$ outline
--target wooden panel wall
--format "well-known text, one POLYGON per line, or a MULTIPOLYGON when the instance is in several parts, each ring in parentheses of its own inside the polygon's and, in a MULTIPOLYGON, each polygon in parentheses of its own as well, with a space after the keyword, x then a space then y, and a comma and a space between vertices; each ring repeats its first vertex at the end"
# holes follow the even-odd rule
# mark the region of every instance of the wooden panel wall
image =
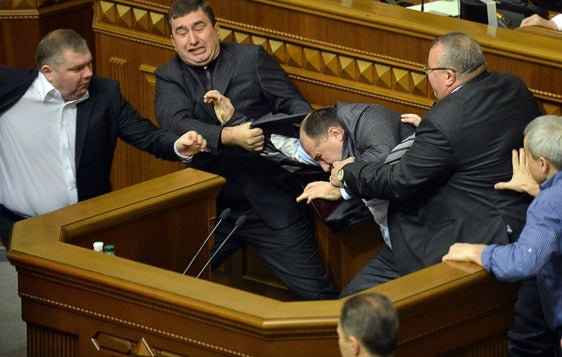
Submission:
POLYGON ((40 39, 50 31, 59 28, 71 28, 81 34, 90 44, 94 53, 94 36, 92 26, 93 11, 92 0, 63 0, 59 1, 53 0, 39 1, 17 0, 0 1, 0 65, 4 65, 21 68, 35 68, 35 50, 40 39))
MULTIPOLYGON (((332 104, 337 101, 356 102, 376 102, 402 112, 424 113, 435 100, 428 79, 422 70, 432 40, 443 32, 462 31, 472 34, 482 45, 491 69, 517 74, 525 81, 539 102, 543 113, 560 114, 562 102, 562 85, 556 80, 562 67, 562 52, 558 39, 527 32, 488 27, 481 24, 414 11, 369 0, 354 1, 348 6, 337 0, 314 0, 305 2, 293 0, 274 1, 262 0, 210 0, 221 27, 222 41, 260 44, 279 61, 309 101, 316 106, 332 104)), ((120 79, 125 93, 133 105, 149 118, 153 118, 153 84, 152 71, 169 60, 173 53, 165 16, 171 0, 156 2, 139 2, 124 0, 94 1, 94 30, 96 35, 97 73, 120 79)), ((124 162, 116 161, 115 188, 139 182, 178 168, 174 165, 165 165, 152 159, 128 152, 122 155, 124 162)))

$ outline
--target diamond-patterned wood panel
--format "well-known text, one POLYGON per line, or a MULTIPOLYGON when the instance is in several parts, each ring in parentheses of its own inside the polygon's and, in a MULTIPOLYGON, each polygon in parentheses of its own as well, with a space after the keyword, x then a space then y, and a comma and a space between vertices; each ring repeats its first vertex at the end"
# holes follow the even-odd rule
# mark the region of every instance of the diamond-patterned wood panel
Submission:
MULTIPOLYGON (((255 33, 229 28, 221 21, 221 37, 223 41, 236 43, 260 45, 290 72, 291 68, 307 71, 318 80, 332 83, 338 79, 342 80, 339 86, 351 85, 356 82, 370 86, 375 91, 378 87, 426 97, 432 95, 427 81, 419 79, 426 76, 420 69, 412 70, 412 64, 405 66, 402 61, 385 58, 384 62, 374 54, 370 60, 351 54, 344 50, 340 52, 322 49, 314 45, 307 45, 305 38, 298 41, 291 41, 281 38, 268 37, 255 33)), ((96 6, 99 23, 123 27, 154 35, 169 36, 169 31, 165 14, 148 9, 134 8, 130 5, 106 1, 97 1, 96 6)))
MULTIPOLYGON (((426 106, 429 99, 434 99, 433 91, 421 64, 413 63, 399 59, 332 45, 314 40, 281 33, 264 28, 251 27, 227 20, 219 19, 221 26, 221 39, 225 42, 260 45, 284 67, 290 75, 322 85, 333 87, 367 96, 377 96, 390 101, 396 101, 395 97, 408 98, 408 104, 415 106, 426 106)), ((165 38, 165 46, 171 48, 168 39, 170 34, 164 9, 140 9, 141 4, 134 4, 135 8, 129 3, 121 4, 104 0, 95 2, 96 26, 113 25, 105 31, 115 32, 115 26, 121 27, 140 32, 139 38, 144 34, 157 35, 165 38)), ((543 104, 543 109, 550 113, 560 112, 560 105, 543 104)), ((547 93, 544 99, 547 101, 560 102, 560 95, 547 93)))

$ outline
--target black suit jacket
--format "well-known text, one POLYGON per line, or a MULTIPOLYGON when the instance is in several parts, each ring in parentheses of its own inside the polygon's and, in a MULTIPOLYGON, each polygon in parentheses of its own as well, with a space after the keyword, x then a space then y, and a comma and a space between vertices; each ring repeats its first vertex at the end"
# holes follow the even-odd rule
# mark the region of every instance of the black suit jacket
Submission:
MULTIPOLYGON (((174 150, 174 143, 178 136, 156 127, 148 120, 141 117, 130 105, 121 94, 119 85, 117 81, 93 76, 89 89, 89 98, 77 104, 76 145, 76 176, 79 201, 103 194, 111 191, 110 174, 116 143, 118 137, 140 149, 148 151, 160 158, 171 160, 179 160, 174 150)), ((0 67, 0 114, 5 112, 21 98, 38 75, 37 70, 26 70, 0 67)))
MULTIPOLYGON (((219 196, 219 203, 224 207, 250 204, 267 225, 274 228, 286 227, 304 214, 305 205, 294 202, 302 188, 296 178, 271 160, 239 147, 224 147, 220 141, 222 127, 217 119, 212 105, 203 102, 203 97, 206 91, 195 69, 183 63, 175 54, 170 61, 155 72, 157 78, 155 104, 156 117, 161 126, 176 132, 183 132, 187 130, 196 130, 207 139, 209 152, 197 155, 189 166, 221 175, 228 179, 219 196)), ((212 88, 217 90, 230 99, 236 111, 233 118, 225 125, 232 126, 273 113, 297 114, 311 111, 311 107, 298 91, 279 64, 259 46, 223 43, 212 74, 212 88)))
POLYGON ((439 262, 452 243, 457 242, 506 244, 517 238, 525 222, 525 213, 530 200, 530 196, 510 191, 496 191, 493 187, 496 182, 509 180, 512 174, 511 159, 511 150, 522 147, 523 130, 527 123, 539 115, 537 103, 521 80, 517 77, 505 74, 484 72, 434 105, 424 117, 416 132, 415 142, 401 161, 394 165, 381 165, 359 162, 345 166, 345 181, 351 191, 364 197, 374 197, 390 200, 389 223, 393 250, 401 273, 406 274, 439 262))

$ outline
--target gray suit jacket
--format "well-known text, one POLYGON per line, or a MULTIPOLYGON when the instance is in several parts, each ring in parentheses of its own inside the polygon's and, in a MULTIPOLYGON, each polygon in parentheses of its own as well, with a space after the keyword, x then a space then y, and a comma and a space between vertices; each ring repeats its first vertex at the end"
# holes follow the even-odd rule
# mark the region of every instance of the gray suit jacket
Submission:
POLYGON ((342 157, 344 159, 353 156, 357 159, 365 162, 376 163, 382 163, 394 147, 403 139, 415 131, 415 126, 401 123, 401 117, 399 113, 395 111, 377 104, 355 103, 350 104, 341 102, 337 102, 336 105, 338 121, 346 133, 344 139, 342 157))

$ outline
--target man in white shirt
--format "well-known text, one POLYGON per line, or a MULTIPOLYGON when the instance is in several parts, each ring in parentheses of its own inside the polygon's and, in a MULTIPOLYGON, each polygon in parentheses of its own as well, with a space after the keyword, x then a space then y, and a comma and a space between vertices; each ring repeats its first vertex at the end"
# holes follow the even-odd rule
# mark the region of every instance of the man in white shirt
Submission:
POLYGON ((72 30, 60 29, 47 34, 39 43, 36 55, 38 70, 28 70, 0 67, 0 235, 3 245, 8 247, 11 228, 16 221, 55 210, 110 191, 111 187, 109 178, 117 137, 162 159, 183 161, 206 149, 206 142, 197 132, 192 131, 180 136, 158 128, 138 114, 120 93, 119 84, 115 81, 94 76, 92 70, 92 55, 85 40, 72 30))

